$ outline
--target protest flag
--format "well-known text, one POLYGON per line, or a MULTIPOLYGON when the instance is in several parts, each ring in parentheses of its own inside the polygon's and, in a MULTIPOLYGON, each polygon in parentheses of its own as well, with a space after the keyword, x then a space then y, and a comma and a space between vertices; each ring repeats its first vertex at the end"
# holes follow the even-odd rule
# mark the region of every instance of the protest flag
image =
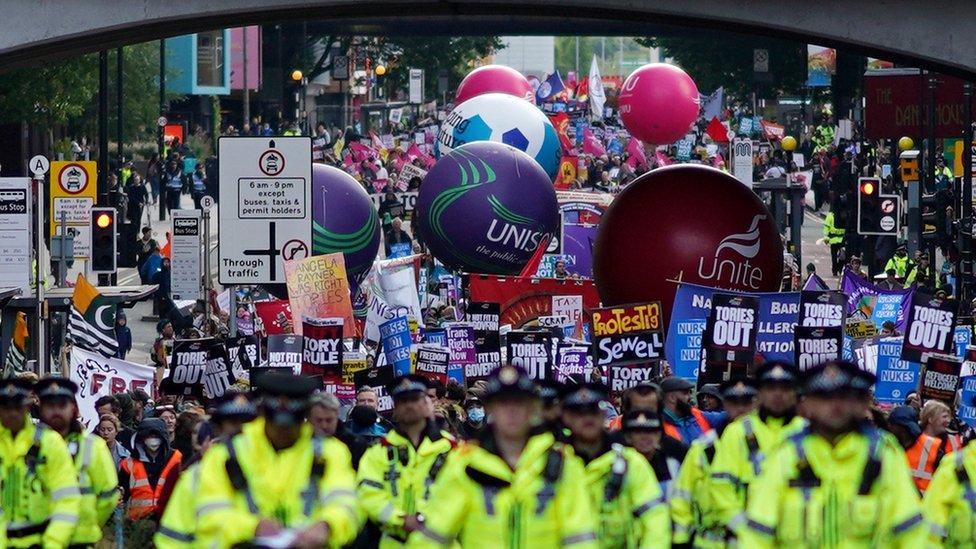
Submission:
POLYGON ((537 248, 530 259, 521 272, 519 276, 522 277, 532 277, 537 272, 543 256, 548 248, 551 235, 545 235, 540 241, 537 248))
POLYGON ((605 148, 599 140, 588 127, 583 130, 583 152, 597 157, 603 156, 607 154, 607 152, 605 148))
POLYGON ((537 91, 537 101, 541 103, 554 98, 558 94, 564 90, 565 86, 557 69, 556 71, 548 76, 546 80, 542 83, 537 91))
POLYGON ((375 133, 371 129, 369 133, 371 140, 372 146, 378 153, 380 157, 384 162, 387 161, 389 155, 389 151, 383 143, 375 133))
POLYGON ((570 121, 568 116, 565 112, 561 112, 548 116, 555 129, 564 153, 570 151, 573 147, 568 135, 568 130, 570 126, 570 121))
POLYGON ((26 351, 28 343, 28 330, 25 312, 19 311, 16 316, 11 340, 5 362, 3 373, 3 377, 9 377, 24 370, 26 359, 26 351))
POLYGON ((584 78, 579 81, 575 91, 576 101, 581 102, 587 102, 588 100, 589 78, 584 78))
POLYGON ((719 121, 718 117, 713 117, 707 127, 706 132, 713 141, 717 143, 728 143, 728 128, 719 121))
POLYGON ((722 109, 724 101, 724 87, 719 87, 710 95, 700 95, 701 112, 704 119, 720 118, 722 114, 722 109))
POLYGON ((591 117, 602 120, 606 97, 595 53, 592 59, 588 81, 588 89, 591 117))
POLYGON ((373 156, 374 156, 374 151, 369 147, 357 142, 350 142, 349 147, 353 154, 353 156, 357 163, 363 162, 373 156))
POLYGON ((629 156, 627 160, 628 165, 633 169, 639 166, 646 166, 647 160, 644 150, 644 146, 642 142, 636 138, 631 137, 626 149, 629 156))
POLYGON ((569 189, 576 178, 578 173, 577 167, 578 157, 574 156, 563 156, 560 161, 560 165, 554 185, 556 189, 569 189))
POLYGON ((345 142, 343 136, 337 139, 332 148, 333 153, 335 157, 340 157, 343 149, 345 148, 345 142))
POLYGON ((115 306, 105 297, 100 294, 96 288, 89 283, 83 275, 79 274, 75 285, 67 329, 67 337, 75 346, 92 351, 98 352, 107 357, 115 356, 118 350, 118 343, 115 337, 115 306))

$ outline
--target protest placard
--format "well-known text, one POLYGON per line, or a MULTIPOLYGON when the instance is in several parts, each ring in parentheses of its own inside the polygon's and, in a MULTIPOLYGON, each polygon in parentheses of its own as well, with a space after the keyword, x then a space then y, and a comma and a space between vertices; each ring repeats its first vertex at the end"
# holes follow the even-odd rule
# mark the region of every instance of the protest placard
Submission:
POLYGON ((356 389, 359 390, 368 387, 373 389, 377 395, 378 401, 377 411, 382 413, 393 409, 393 404, 392 398, 388 393, 387 389, 393 382, 396 376, 391 365, 376 367, 363 370, 355 373, 354 377, 356 389))
POLYGON ((225 345, 227 349, 228 361, 235 379, 241 380, 245 380, 249 379, 247 372, 259 362, 260 351, 258 338, 252 335, 246 335, 233 338, 226 338, 225 345))
POLYGON ((465 314, 465 320, 475 328, 475 338, 476 360, 483 368, 466 368, 466 378, 469 382, 487 377, 491 370, 499 366, 501 357, 499 336, 500 304, 491 302, 469 302, 465 314))
POLYGON ((392 366, 396 375, 405 375, 410 373, 411 361, 411 340, 408 323, 406 317, 400 316, 381 324, 379 328, 383 350, 388 364, 392 366))
POLYGON ((341 374, 342 367, 343 349, 342 343, 344 326, 342 318, 313 319, 307 317, 303 322, 303 343, 302 374, 320 376, 337 376, 341 374))
POLYGON ((291 333, 293 326, 291 306, 287 300, 268 300, 254 303, 256 313, 265 334, 269 336, 282 334, 291 333))
POLYGON ((589 346, 570 342, 561 342, 557 344, 555 376, 558 382, 564 383, 571 378, 578 382, 583 381, 588 379, 593 367, 589 346))
MULTIPOLYGON (((294 319, 311 318, 342 318, 351 335, 356 335, 346 270, 342 253, 333 253, 285 262, 284 266, 292 315, 294 319)), ((302 328, 301 323, 295 323, 295 333, 300 335, 302 328)))
POLYGON ((545 332, 513 331, 507 333, 506 348, 509 363, 523 367, 532 379, 539 381, 553 379, 552 372, 553 361, 552 354, 552 335, 545 332))
POLYGON ((397 181, 397 188, 401 191, 407 191, 411 180, 414 178, 420 178, 422 181, 428 172, 419 167, 409 163, 406 163, 401 167, 397 181))
POLYGON ((656 377, 660 366, 656 363, 651 365, 629 364, 612 364, 607 367, 607 375, 609 387, 612 392, 620 393, 641 383, 651 381, 656 377))
POLYGON ((213 338, 203 338, 201 339, 175 340, 173 347, 173 352, 170 358, 170 374, 166 381, 170 388, 178 394, 199 397, 203 396, 203 380, 207 365, 208 356, 213 346, 223 346, 213 338))
POLYGON ((423 344, 417 346, 416 353, 416 360, 415 373, 440 383, 446 385, 448 377, 448 370, 450 351, 444 347, 435 345, 423 344))
POLYGON ((467 366, 477 363, 477 355, 475 345, 475 330, 473 325, 465 323, 449 323, 445 325, 446 341, 446 346, 450 351, 450 364, 448 372, 449 378, 458 381, 463 387, 464 381, 464 373, 467 366))
POLYGON ((212 399, 221 397, 231 385, 233 385, 237 380, 229 361, 228 350, 226 345, 216 344, 210 346, 208 350, 203 379, 203 384, 204 394, 207 398, 212 399))
POLYGON ((871 320, 879 330, 885 321, 892 321, 899 332, 904 333, 906 326, 906 307, 915 291, 915 286, 905 289, 887 290, 865 281, 860 277, 845 269, 842 280, 842 291, 847 297, 847 314, 849 319, 860 320, 871 320))
POLYGON ((268 355, 267 368, 276 368, 280 369, 289 368, 296 375, 300 373, 302 365, 303 353, 303 340, 302 336, 286 334, 268 336, 268 355))
POLYGON ((951 406, 954 399, 956 391, 959 386, 962 361, 957 357, 952 355, 926 354, 923 357, 918 390, 920 396, 924 399, 935 399, 943 401, 951 406))
POLYGON ((875 392, 876 399, 881 403, 901 405, 908 393, 917 390, 919 383, 918 375, 921 365, 901 359, 902 337, 888 337, 877 340, 876 366, 875 373, 877 377, 875 392))
POLYGON ((575 324, 583 315, 583 295, 566 295, 560 296, 552 295, 551 315, 556 316, 563 316, 568 317, 570 324, 575 324))
POLYGON ((98 425, 98 414, 95 409, 95 403, 100 397, 140 389, 152 395, 155 369, 151 366, 137 364, 119 359, 106 357, 98 353, 87 351, 78 347, 72 347, 68 367, 68 378, 78 385, 79 389, 75 399, 78 406, 79 419, 85 432, 91 432, 98 425))
POLYGON ((812 368, 825 362, 840 359, 843 349, 843 329, 839 326, 820 327, 804 326, 797 326, 795 333, 795 366, 802 371, 812 368))
POLYGON ((910 361, 921 361, 923 353, 944 354, 955 354, 954 330, 956 321, 957 303, 954 299, 942 299, 920 292, 916 292, 910 301, 906 324, 906 328, 902 353, 902 358, 910 361))
POLYGON ((596 308, 591 311, 591 321, 593 344, 594 366, 601 369, 610 364, 625 364, 646 363, 661 360, 664 355, 664 338, 660 302, 625 305, 607 308, 596 308))
POLYGON ((842 293, 834 291, 801 291, 798 326, 811 327, 844 327, 846 319, 846 296, 842 293))
POLYGON ((862 339, 877 336, 879 332, 876 325, 871 320, 856 320, 848 319, 848 320, 844 328, 847 336, 854 339, 862 339))
POLYGON ((744 374, 754 361, 756 345, 756 333, 759 316, 759 297, 715 292, 712 298, 711 307, 703 338, 703 354, 705 361, 705 375, 699 375, 698 384, 715 383, 730 379, 734 370, 744 374))

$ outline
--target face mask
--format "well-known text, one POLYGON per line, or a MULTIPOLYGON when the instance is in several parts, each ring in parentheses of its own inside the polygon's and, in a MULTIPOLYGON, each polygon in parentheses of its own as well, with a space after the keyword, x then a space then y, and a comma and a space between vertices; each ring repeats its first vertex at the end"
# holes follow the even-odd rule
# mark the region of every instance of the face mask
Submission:
POLYGON ((475 408, 468 409, 468 419, 473 423, 481 423, 485 418, 485 412, 483 408, 475 408))
POLYGON ((144 444, 149 451, 154 451, 158 450, 162 443, 162 439, 157 437, 151 437, 143 440, 144 444))

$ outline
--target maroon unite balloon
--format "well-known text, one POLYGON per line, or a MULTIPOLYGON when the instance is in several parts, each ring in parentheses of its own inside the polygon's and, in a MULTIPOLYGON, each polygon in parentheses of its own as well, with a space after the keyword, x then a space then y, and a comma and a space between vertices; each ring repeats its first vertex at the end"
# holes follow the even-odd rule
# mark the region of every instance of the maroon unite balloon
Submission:
POLYGON ((753 192, 732 176, 713 168, 694 165, 676 165, 656 169, 640 177, 618 195, 602 219, 594 246, 594 279, 603 304, 612 305, 653 301, 661 301, 667 327, 678 280, 708 286, 754 292, 778 291, 783 272, 783 245, 771 213, 753 192))

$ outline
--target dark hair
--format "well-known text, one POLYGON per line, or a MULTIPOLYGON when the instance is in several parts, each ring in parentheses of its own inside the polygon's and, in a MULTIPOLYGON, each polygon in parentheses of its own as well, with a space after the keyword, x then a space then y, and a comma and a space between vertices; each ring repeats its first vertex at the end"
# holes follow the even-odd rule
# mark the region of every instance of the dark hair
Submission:
POLYGON ((111 395, 106 395, 97 399, 95 403, 95 407, 96 409, 107 404, 110 404, 114 415, 118 416, 120 412, 120 408, 119 403, 115 396, 111 395))
POLYGON ((632 396, 635 394, 643 396, 646 396, 652 393, 657 394, 659 404, 663 396, 659 386, 651 384, 642 384, 626 390, 621 397, 621 415, 625 415, 631 411, 632 404, 632 396))
POLYGON ((446 388, 445 396, 449 399, 456 402, 463 402, 465 399, 465 392, 464 388, 459 385, 455 384, 449 384, 446 388))

